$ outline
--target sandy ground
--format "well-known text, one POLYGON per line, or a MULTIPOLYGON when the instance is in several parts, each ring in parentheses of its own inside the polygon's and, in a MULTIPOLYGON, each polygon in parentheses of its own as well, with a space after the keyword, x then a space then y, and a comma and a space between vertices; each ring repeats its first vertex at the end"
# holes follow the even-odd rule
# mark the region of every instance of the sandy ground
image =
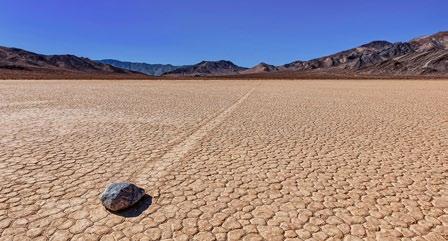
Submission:
POLYGON ((0 81, 0 240, 303 240, 448 240, 448 81, 358 81, 354 80, 300 81, 240 81, 236 80, 174 81, 42 81, 0 81), (113 214, 103 209, 98 197, 108 183, 115 181, 132 181, 146 189, 148 194, 135 209, 113 214))

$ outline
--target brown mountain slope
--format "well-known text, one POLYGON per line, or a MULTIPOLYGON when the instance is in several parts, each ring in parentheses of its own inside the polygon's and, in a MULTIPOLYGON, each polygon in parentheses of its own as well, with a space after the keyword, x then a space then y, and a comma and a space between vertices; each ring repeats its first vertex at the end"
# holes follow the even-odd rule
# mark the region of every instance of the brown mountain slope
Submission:
POLYGON ((262 62, 262 63, 259 64, 253 67, 239 72, 241 74, 251 74, 266 73, 271 72, 278 71, 278 69, 276 66, 267 64, 262 62))
POLYGON ((119 78, 144 77, 144 75, 139 73, 130 71, 93 61, 87 58, 79 57, 72 55, 43 55, 16 48, 0 47, 0 78, 76 78, 77 76, 85 78, 89 76, 96 78, 103 76, 106 78, 119 78))

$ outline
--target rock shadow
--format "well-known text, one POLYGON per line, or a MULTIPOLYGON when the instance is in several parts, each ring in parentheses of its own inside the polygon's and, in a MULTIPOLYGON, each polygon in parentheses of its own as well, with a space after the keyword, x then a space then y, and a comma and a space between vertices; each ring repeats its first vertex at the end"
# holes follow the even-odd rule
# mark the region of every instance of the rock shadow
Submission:
POLYGON ((146 194, 136 203, 136 204, 126 209, 118 211, 112 212, 113 214, 127 218, 137 217, 140 215, 151 206, 153 198, 150 195, 146 194))

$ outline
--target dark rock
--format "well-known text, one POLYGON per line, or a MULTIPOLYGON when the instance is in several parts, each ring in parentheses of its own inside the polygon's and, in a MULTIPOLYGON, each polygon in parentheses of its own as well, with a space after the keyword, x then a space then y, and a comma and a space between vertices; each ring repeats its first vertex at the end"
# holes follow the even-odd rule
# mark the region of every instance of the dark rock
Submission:
POLYGON ((107 187, 105 191, 101 194, 101 201, 103 205, 107 209, 113 211, 117 211, 125 209, 130 207, 138 202, 145 194, 145 190, 136 186, 136 185, 129 183, 113 183, 107 187))

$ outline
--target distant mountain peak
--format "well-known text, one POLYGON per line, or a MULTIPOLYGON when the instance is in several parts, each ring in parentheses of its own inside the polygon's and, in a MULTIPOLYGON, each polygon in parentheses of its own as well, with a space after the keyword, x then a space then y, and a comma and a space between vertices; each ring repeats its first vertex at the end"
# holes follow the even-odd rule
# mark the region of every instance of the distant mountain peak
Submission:
POLYGON ((246 68, 238 66, 232 62, 227 60, 219 60, 217 61, 202 61, 194 65, 184 67, 168 72, 163 75, 168 76, 210 76, 215 75, 213 76, 226 75, 233 75, 237 74, 241 71, 246 70, 246 68))
POLYGON ((265 67, 269 66, 273 66, 275 65, 271 65, 264 62, 261 62, 255 66, 265 66, 265 67))
POLYGON ((389 42, 384 40, 375 40, 377 41, 372 41, 366 44, 361 45, 360 47, 368 48, 381 49, 388 46, 392 45, 393 44, 389 42))
POLYGON ((272 72, 277 71, 278 69, 276 66, 272 65, 262 62, 249 69, 241 71, 240 73, 243 74, 254 74, 272 72))
POLYGON ((217 61, 209 60, 204 60, 198 63, 199 64, 203 63, 201 64, 216 63, 221 63, 230 64, 234 64, 234 63, 228 60, 215 60, 217 61))

